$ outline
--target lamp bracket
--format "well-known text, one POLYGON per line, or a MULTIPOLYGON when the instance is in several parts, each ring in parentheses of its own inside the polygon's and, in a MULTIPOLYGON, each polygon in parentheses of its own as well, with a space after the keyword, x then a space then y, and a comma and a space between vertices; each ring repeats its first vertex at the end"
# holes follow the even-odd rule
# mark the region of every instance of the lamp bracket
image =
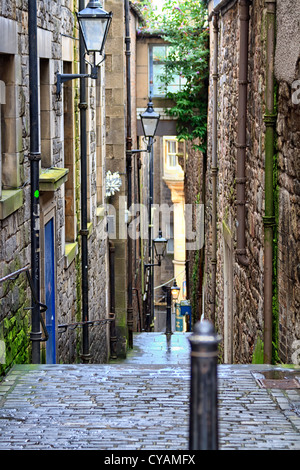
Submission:
POLYGON ((153 263, 155 264, 152 263, 148 264, 144 263, 144 268, 145 270, 151 267, 157 266, 161 266, 161 262, 160 260, 157 264, 153 263))
POLYGON ((66 82, 74 79, 83 78, 88 78, 97 79, 98 77, 98 67, 103 63, 106 58, 105 54, 102 59, 96 66, 95 62, 94 64, 90 64, 91 63, 86 60, 86 62, 90 65, 91 65, 91 73, 89 74, 57 74, 56 92, 59 96, 61 92, 61 85, 66 82))
POLYGON ((131 156, 133 154, 141 153, 146 152, 146 149, 133 149, 131 150, 126 150, 126 154, 129 156, 131 156))
POLYGON ((95 78, 90 74, 57 74, 56 92, 59 96, 61 92, 61 85, 66 82, 74 79, 81 78, 89 78, 87 77, 95 78))

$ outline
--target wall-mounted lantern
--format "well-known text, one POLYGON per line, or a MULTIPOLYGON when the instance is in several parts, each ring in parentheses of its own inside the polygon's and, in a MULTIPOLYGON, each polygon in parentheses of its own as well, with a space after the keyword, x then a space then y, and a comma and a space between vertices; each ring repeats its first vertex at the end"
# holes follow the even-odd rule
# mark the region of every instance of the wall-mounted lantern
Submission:
POLYGON ((97 64, 96 61, 96 53, 99 53, 102 57, 109 29, 112 19, 112 12, 109 13, 102 9, 100 2, 96 0, 91 0, 88 4, 86 8, 77 13, 77 17, 80 29, 83 39, 85 45, 86 53, 90 54, 93 53, 94 57, 94 62, 91 66, 91 74, 57 74, 57 94, 60 94, 61 90, 61 83, 78 78, 87 78, 98 79, 98 67, 105 59, 105 55, 101 62, 97 64))

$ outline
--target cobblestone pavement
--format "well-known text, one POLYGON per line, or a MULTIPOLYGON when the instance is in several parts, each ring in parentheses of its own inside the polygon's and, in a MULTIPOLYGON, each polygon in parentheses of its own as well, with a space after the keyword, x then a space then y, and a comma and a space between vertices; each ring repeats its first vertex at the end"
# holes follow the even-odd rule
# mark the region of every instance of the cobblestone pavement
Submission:
MULTIPOLYGON (((0 449, 64 450, 175 450, 188 451, 188 439, 190 363, 189 346, 186 334, 173 334, 168 344, 164 334, 135 334, 134 347, 125 361, 102 365, 16 365, 0 384, 0 449)), ((220 365, 218 369, 219 399, 219 448, 238 450, 247 449, 300 450, 300 389, 293 388, 289 390, 261 388, 259 380, 264 377, 263 373, 284 370, 268 366, 220 365)), ((290 371, 299 382, 300 368, 290 371)))

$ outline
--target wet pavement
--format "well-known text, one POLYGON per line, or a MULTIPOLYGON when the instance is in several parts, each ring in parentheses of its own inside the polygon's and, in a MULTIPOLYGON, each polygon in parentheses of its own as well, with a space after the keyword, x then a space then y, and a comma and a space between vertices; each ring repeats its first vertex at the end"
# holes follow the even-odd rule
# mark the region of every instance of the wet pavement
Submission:
MULTIPOLYGON (((174 333, 169 340, 162 333, 143 333, 134 335, 134 349, 129 352, 126 360, 102 365, 16 365, 0 384, 0 450, 16 449, 25 450, 172 450, 188 451, 188 439, 190 370, 190 351, 187 333, 174 333)), ((218 365, 219 431, 219 450, 300 450, 300 369, 266 366, 238 365, 218 365)))

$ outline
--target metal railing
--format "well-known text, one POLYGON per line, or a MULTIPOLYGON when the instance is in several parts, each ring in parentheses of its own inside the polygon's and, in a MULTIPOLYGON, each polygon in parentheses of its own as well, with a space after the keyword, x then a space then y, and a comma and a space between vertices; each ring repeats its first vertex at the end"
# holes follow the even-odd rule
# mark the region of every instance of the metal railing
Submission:
MULTIPOLYGON (((42 315, 41 314, 45 312, 48 308, 45 304, 42 303, 37 300, 37 296, 35 292, 33 282, 28 267, 24 267, 1 278, 0 280, 0 284, 7 281, 13 281, 17 279, 21 274, 25 273, 28 281, 32 296, 32 300, 34 304, 39 306, 40 322, 42 326, 44 336, 38 339, 34 338, 29 338, 33 341, 37 341, 44 342, 49 339, 49 335, 42 315)), ((32 310, 33 307, 25 307, 24 310, 32 310)))
POLYGON ((89 326, 104 325, 112 322, 116 320, 114 315, 109 318, 95 320, 91 320, 80 322, 74 322, 63 324, 58 325, 57 327, 63 331, 61 332, 65 332, 68 330, 66 329, 74 330, 78 327, 81 328, 84 326, 89 326))

